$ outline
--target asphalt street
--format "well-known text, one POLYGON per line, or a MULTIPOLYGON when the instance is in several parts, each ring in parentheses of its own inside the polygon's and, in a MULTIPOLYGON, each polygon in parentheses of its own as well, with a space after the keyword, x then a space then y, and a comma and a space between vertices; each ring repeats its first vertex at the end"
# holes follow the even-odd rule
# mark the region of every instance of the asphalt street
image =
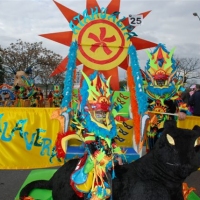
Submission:
MULTIPOLYGON (((27 177, 31 170, 0 170, 0 200, 14 200, 21 186, 27 177)), ((198 172, 195 172, 188 177, 185 182, 189 184, 187 186, 196 188, 196 192, 200 197, 200 171, 196 171, 198 172)))

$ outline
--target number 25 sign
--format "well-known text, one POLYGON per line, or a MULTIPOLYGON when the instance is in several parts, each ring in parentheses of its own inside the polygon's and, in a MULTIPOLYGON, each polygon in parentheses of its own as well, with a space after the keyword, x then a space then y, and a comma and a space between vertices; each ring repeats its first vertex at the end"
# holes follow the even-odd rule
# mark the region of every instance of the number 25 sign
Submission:
POLYGON ((128 18, 129 20, 129 24, 133 26, 137 26, 142 24, 143 16, 141 15, 132 15, 130 14, 128 18))

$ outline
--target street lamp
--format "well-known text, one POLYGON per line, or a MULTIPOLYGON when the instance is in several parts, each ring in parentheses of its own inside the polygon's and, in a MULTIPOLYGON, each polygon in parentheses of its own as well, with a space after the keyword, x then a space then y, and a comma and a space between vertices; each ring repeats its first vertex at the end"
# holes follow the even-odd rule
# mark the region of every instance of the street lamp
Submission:
POLYGON ((200 18, 198 14, 197 13, 193 13, 193 15, 198 17, 200 21, 200 18))

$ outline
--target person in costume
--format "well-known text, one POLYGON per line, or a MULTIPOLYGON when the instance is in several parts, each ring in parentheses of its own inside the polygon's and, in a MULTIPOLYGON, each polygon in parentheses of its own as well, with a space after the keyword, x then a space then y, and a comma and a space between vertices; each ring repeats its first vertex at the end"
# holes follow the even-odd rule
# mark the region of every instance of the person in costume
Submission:
POLYGON ((62 100, 62 95, 60 91, 60 87, 57 85, 54 86, 53 95, 53 107, 60 107, 62 100))
POLYGON ((112 192, 111 185, 112 178, 114 177, 114 166, 117 161, 120 164, 126 161, 125 156, 125 152, 115 143, 114 139, 117 134, 117 130, 112 111, 114 108, 111 102, 112 94, 109 84, 110 78, 106 81, 102 75, 96 72, 89 77, 82 72, 85 79, 80 90, 80 101, 73 110, 73 114, 71 117, 70 130, 65 137, 71 136, 73 137, 72 131, 75 131, 74 136, 83 142, 85 150, 84 154, 71 176, 71 186, 79 197, 85 197, 86 199, 97 200, 103 200, 109 198, 112 192))
POLYGON ((23 86, 19 86, 17 85, 13 87, 13 91, 15 96, 14 107, 22 107, 23 105, 23 100, 26 99, 26 94, 25 96, 26 92, 26 88, 23 86))
POLYGON ((24 71, 20 71, 14 72, 15 76, 13 90, 15 94, 15 99, 14 106, 19 107, 37 107, 38 104, 37 99, 37 92, 35 88, 34 81, 29 75, 33 72, 32 71, 31 66, 24 71))
POLYGON ((48 95, 49 106, 52 107, 53 99, 53 95, 51 90, 48 95))
POLYGON ((177 67, 173 58, 174 48, 169 53, 163 44, 159 44, 152 53, 147 52, 149 59, 146 66, 145 71, 143 74, 144 80, 144 90, 148 96, 148 105, 149 103, 148 109, 150 117, 149 124, 147 128, 147 134, 146 132, 147 140, 147 152, 152 149, 155 143, 162 132, 164 123, 168 119, 178 119, 182 120, 186 118, 186 114, 190 114, 188 110, 187 105, 182 101, 181 97, 181 93, 185 90, 183 87, 183 81, 182 77, 177 77, 176 75, 177 67))
POLYGON ((27 90, 27 96, 30 102, 30 107, 38 107, 38 95, 37 90, 34 85, 31 84, 31 86, 30 84, 27 90))
POLYGON ((196 84, 196 87, 194 92, 191 96, 189 100, 189 105, 192 106, 193 106, 193 115, 196 116, 200 116, 200 84, 196 84))

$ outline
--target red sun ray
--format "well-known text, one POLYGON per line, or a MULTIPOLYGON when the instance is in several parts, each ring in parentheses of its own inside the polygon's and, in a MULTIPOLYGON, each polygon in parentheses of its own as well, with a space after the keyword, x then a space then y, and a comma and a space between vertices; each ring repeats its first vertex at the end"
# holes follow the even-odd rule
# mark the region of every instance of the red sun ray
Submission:
POLYGON ((129 57, 127 56, 119 66, 120 67, 125 70, 127 70, 129 63, 129 57))
MULTIPOLYGON (((111 75, 110 85, 113 90, 118 91, 119 89, 119 83, 118 68, 116 68, 118 67, 114 68, 110 70, 99 70, 99 72, 103 74, 106 79, 108 79, 111 75)), ((84 65, 82 71, 88 76, 89 76, 96 70, 87 67, 87 66, 84 65)), ((81 82, 82 84, 83 77, 81 77, 81 82)))
MULTIPOLYGON (((42 37, 49 39, 67 46, 70 46, 72 41, 73 32, 71 31, 65 31, 67 32, 62 32, 45 34, 41 34, 42 37)), ((72 20, 75 25, 77 25, 79 21, 77 20, 73 20, 75 16, 79 15, 78 13, 72 10, 53 0, 56 5, 62 13, 69 23, 72 20)), ((153 47, 157 46, 157 44, 146 40, 135 37, 134 37, 130 39, 132 44, 135 46, 136 50, 139 50, 153 47)), ((115 66, 117 67, 107 71, 101 71, 107 79, 110 75, 112 75, 111 82, 111 86, 114 90, 118 90, 119 88, 118 79, 118 66, 115 66)), ((111 0, 108 6, 107 7, 107 12, 108 14, 112 14, 114 12, 119 12, 121 0, 111 0)), ((66 69, 66 67, 68 60, 67 56, 64 59, 57 67, 52 73, 51 76, 64 72, 66 69)), ((92 13, 90 8, 95 8, 96 6, 100 10, 97 0, 86 0, 86 7, 88 14, 92 13)), ((129 62, 128 61, 128 55, 124 60, 119 66, 121 68, 126 70, 128 66, 129 62)), ((86 75, 90 75, 94 70, 84 66, 82 71, 86 71, 86 75)), ((152 11, 148 11, 146 12, 140 13, 144 18, 152 11)), ((126 18, 123 22, 124 25, 127 26, 129 25, 128 18, 126 18)), ((76 66, 82 64, 77 58, 77 61, 76 66)), ((80 20, 82 20, 84 16, 80 15, 80 20)))
POLYGON ((100 9, 99 5, 96 0, 87 0, 86 5, 86 9, 87 9, 89 16, 91 13, 91 8, 99 7, 98 8, 99 11, 100 9))
MULTIPOLYGON (((51 74, 50 77, 54 76, 65 71, 66 71, 66 67, 68 62, 68 57, 65 57, 62 61, 57 67, 51 74)), ((80 65, 81 64, 82 64, 77 58, 76 62, 76 66, 80 65)))
POLYGON ((136 50, 140 50, 149 48, 156 47, 157 45, 157 44, 143 39, 135 37, 131 38, 130 40, 136 49, 136 50))
MULTIPOLYGON (((76 16, 80 14, 76 12, 70 9, 55 1, 54 2, 59 9, 67 20, 69 23, 72 19, 73 21, 74 16, 76 16)), ((78 20, 74 20, 73 22, 76 26, 78 24, 78 20)), ((84 16, 80 15, 80 20, 84 19, 83 18, 83 17, 84 16)))
POLYGON ((67 31, 65 32, 52 33, 46 34, 41 34, 40 36, 44 37, 45 38, 49 39, 62 44, 68 46, 70 46, 72 40, 72 36, 73 32, 71 31, 67 31))
POLYGON ((111 0, 111 1, 107 7, 107 12, 108 14, 112 14, 114 12, 119 12, 120 6, 120 1, 122 0, 111 0))
POLYGON ((143 18, 145 18, 151 11, 152 10, 144 12, 142 13, 137 14, 139 15, 143 15, 143 18))
POLYGON ((68 57, 65 57, 62 61, 57 67, 51 74, 50 77, 54 76, 65 71, 66 70, 66 66, 68 62, 68 57))

